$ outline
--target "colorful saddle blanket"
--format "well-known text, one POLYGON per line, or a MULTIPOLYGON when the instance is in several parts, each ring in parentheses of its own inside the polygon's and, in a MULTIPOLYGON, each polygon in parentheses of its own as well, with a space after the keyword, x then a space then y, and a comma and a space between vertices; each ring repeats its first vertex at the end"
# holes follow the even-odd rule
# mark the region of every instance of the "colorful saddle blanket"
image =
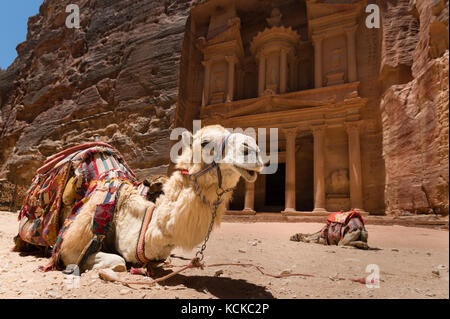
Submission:
POLYGON ((105 189, 104 196, 97 205, 92 229, 94 234, 106 234, 111 224, 117 193, 123 184, 137 185, 136 177, 118 151, 111 146, 103 143, 96 144, 90 143, 85 146, 81 145, 52 156, 38 172, 28 190, 26 198, 19 214, 19 236, 25 241, 35 245, 53 247, 53 256, 57 255, 67 229, 96 189, 105 189), (60 224, 63 193, 67 182, 71 176, 77 176, 77 184, 75 201, 71 211, 66 219, 60 224))
POLYGON ((358 212, 354 211, 349 211, 347 212, 337 212, 330 214, 327 218, 327 225, 323 228, 321 233, 321 237, 326 244, 331 245, 337 245, 347 232, 351 232, 358 229, 364 229, 364 220, 362 216, 358 212))

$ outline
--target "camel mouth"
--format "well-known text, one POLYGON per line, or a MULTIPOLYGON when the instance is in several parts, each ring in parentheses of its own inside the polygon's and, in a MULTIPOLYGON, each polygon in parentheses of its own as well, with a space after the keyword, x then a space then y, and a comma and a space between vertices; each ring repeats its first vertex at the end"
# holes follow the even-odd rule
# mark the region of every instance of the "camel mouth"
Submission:
POLYGON ((256 180, 257 176, 257 168, 253 169, 248 169, 244 168, 234 165, 234 166, 243 178, 248 182, 253 182, 256 180))

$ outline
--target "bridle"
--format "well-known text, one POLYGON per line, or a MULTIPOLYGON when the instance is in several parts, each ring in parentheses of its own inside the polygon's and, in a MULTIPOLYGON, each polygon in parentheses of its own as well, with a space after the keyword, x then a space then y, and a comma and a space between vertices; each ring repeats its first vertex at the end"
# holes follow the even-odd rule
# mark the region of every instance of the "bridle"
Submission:
POLYGON ((212 162, 199 170, 191 174, 189 172, 187 169, 182 169, 181 174, 187 177, 194 182, 194 189, 197 195, 201 198, 203 203, 207 204, 209 206, 217 206, 221 204, 223 200, 220 200, 224 193, 230 192, 235 188, 223 189, 222 186, 222 175, 220 167, 218 163, 223 157, 224 152, 226 144, 229 138, 233 133, 232 133, 222 138, 219 149, 212 162), (198 183, 198 178, 216 167, 217 173, 218 181, 218 187, 216 192, 218 199, 214 202, 209 201, 202 193, 201 189, 198 183))
POLYGON ((188 170, 184 169, 181 170, 181 174, 188 177, 191 181, 192 179, 194 184, 194 189, 196 193, 201 199, 204 204, 212 208, 212 218, 208 230, 207 234, 203 243, 201 247, 197 252, 195 256, 199 261, 203 260, 203 253, 206 248, 206 244, 209 239, 210 234, 212 230, 217 213, 218 206, 223 202, 222 198, 224 194, 233 191, 235 187, 223 189, 222 184, 222 175, 220 167, 218 163, 223 157, 223 153, 228 139, 233 133, 231 133, 222 139, 218 152, 211 163, 194 173, 190 174, 188 170), (217 171, 218 184, 218 188, 216 190, 217 199, 213 202, 207 199, 202 192, 202 190, 198 183, 198 178, 203 175, 209 171, 215 167, 217 171))

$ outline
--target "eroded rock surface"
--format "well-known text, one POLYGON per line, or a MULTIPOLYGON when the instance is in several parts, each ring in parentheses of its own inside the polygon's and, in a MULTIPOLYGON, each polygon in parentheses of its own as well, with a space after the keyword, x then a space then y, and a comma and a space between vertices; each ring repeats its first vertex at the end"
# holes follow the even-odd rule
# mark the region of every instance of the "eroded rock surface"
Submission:
POLYGON ((61 1, 45 0, 38 15, 29 18, 27 40, 16 47, 19 55, 14 64, 0 75, 1 110, 0 115, 0 176, 15 184, 28 184, 46 157, 65 148, 84 142, 93 141, 97 135, 100 140, 111 144, 121 152, 140 178, 153 173, 165 173, 169 163, 169 132, 176 104, 178 87, 178 68, 185 24, 191 2, 187 1, 148 0, 80 1, 81 29, 69 29, 65 27, 66 7, 72 1, 61 1))
MULTIPOLYGON (((45 0, 38 15, 29 18, 27 40, 17 46, 18 58, 6 71, 0 71, 0 177, 4 193, 15 188, 10 185, 28 185, 35 173, 46 157, 67 147, 97 139, 112 144, 121 152, 140 179, 156 173, 166 173, 169 164, 170 130, 175 124, 175 112, 178 96, 180 59, 200 58, 187 41, 183 41, 190 7, 203 1, 173 0, 82 0, 78 2, 81 14, 81 29, 68 29, 65 25, 67 0, 45 0)), ((378 114, 378 105, 381 112, 385 172, 381 168, 380 147, 372 147, 376 153, 370 154, 371 169, 381 172, 378 181, 365 179, 367 185, 385 185, 384 200, 379 198, 381 210, 394 213, 448 213, 448 0, 443 0, 372 0, 367 3, 379 3, 383 15, 381 36, 373 38, 367 50, 359 53, 358 60, 361 71, 367 59, 376 59, 381 54, 381 64, 379 70, 362 71, 363 83, 374 83, 360 89, 374 101, 365 111, 378 114)), ((190 107, 192 102, 182 96, 181 113, 187 118, 195 117, 190 107)), ((378 138, 364 141, 363 146, 374 145, 378 138)), ((181 95, 192 86, 187 86, 179 91, 181 95)), ((369 41, 365 34, 357 41, 369 41)), ((4 203, 9 195, 2 194, 4 203)), ((177 119, 179 125, 184 119, 177 119)))
POLYGON ((397 6, 389 5, 392 10, 387 12, 384 21, 385 32, 384 45, 382 70, 391 70, 381 74, 383 80, 392 85, 383 93, 381 104, 383 131, 383 152, 386 168, 385 198, 387 211, 395 213, 433 213, 448 214, 449 193, 448 140, 449 93, 448 80, 449 55, 448 48, 448 1, 397 1, 397 6), (391 12, 401 12, 408 9, 410 17, 404 19, 403 23, 396 22, 397 17, 391 12), (393 41, 392 37, 397 37, 401 34, 410 34, 411 38, 404 38, 393 41))

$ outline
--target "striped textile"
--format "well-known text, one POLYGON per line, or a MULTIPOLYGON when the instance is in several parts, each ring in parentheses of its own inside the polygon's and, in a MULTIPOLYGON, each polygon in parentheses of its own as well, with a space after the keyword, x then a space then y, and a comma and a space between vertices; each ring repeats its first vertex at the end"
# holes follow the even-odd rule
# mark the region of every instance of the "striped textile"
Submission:
POLYGON ((332 245, 338 245, 339 241, 344 237, 347 232, 352 232, 358 229, 365 229, 364 226, 365 222, 362 216, 358 212, 354 211, 349 211, 347 212, 337 212, 330 214, 327 218, 327 225, 322 229, 321 236, 325 244, 332 245))
POLYGON ((96 218, 93 223, 93 233, 107 233, 109 220, 114 210, 117 191, 124 182, 133 185, 137 185, 136 177, 124 160, 119 152, 112 148, 103 146, 97 146, 86 149, 82 148, 71 153, 54 165, 45 173, 36 175, 32 182, 23 205, 19 214, 19 235, 25 241, 35 245, 53 247, 53 255, 57 255, 66 231, 96 189, 107 189, 104 199, 97 204, 96 218), (62 201, 62 196, 66 184, 71 174, 78 177, 76 201, 68 217, 61 226, 59 223, 62 201))

